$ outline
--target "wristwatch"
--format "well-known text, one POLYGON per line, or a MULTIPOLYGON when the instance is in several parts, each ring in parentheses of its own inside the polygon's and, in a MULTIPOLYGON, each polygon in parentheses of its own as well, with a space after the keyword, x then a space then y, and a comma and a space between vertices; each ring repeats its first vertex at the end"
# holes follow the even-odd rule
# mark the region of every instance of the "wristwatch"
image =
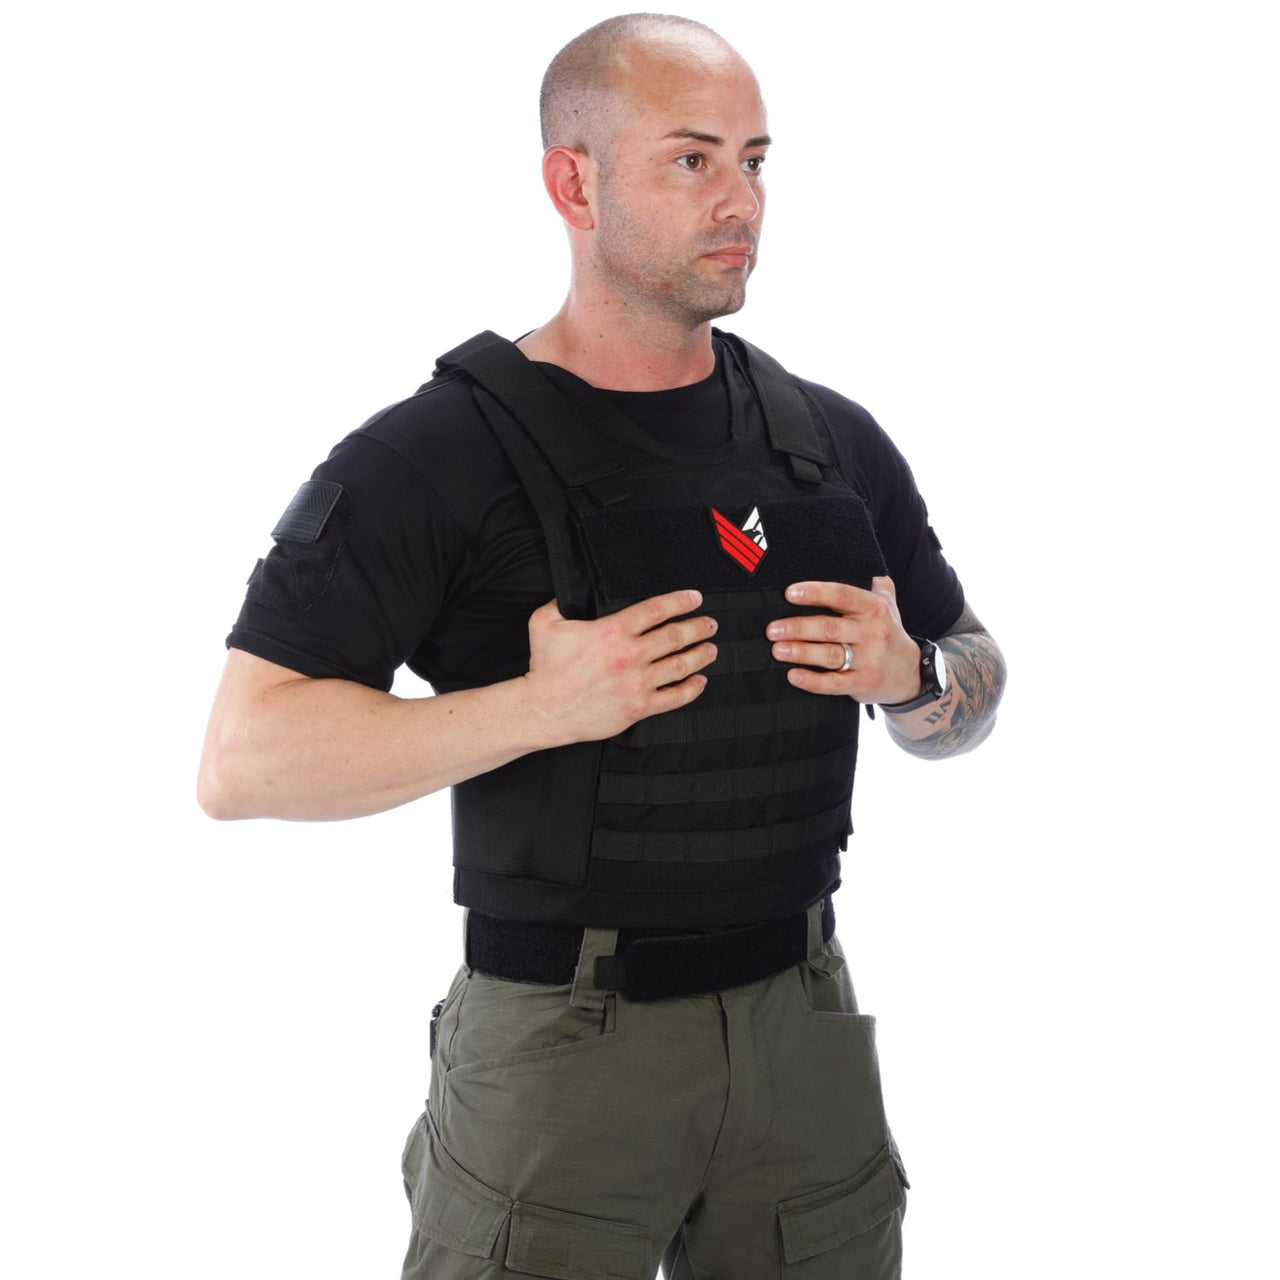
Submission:
POLYGON ((916 698, 896 704, 880 704, 882 710, 889 714, 900 714, 915 710, 940 698, 946 690, 947 675, 942 651, 931 640, 913 636, 920 649, 920 672, 922 691, 916 698))

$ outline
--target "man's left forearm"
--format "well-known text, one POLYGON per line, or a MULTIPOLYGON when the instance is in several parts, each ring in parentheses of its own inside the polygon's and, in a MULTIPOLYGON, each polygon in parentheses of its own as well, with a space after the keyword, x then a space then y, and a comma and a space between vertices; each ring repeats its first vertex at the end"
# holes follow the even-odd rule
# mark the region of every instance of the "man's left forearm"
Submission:
POLYGON ((939 759, 973 749, 987 737, 994 725, 996 710, 1003 693, 1006 669, 1004 659, 998 646, 967 605, 954 626, 937 643, 944 656, 947 673, 946 689, 939 699, 908 713, 885 715, 891 734, 903 749, 922 758, 939 759))

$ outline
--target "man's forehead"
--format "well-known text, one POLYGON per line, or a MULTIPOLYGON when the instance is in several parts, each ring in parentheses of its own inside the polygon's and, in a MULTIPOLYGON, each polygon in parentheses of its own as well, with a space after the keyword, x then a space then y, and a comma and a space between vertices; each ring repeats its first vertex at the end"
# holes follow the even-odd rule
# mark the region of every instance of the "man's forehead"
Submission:
POLYGON ((754 76, 744 62, 737 60, 711 68, 674 61, 649 66, 646 74, 628 76, 618 87, 623 127, 627 114, 633 114, 643 136, 654 141, 682 137, 715 145, 727 142, 740 143, 748 133, 758 146, 766 133, 765 108, 754 76))

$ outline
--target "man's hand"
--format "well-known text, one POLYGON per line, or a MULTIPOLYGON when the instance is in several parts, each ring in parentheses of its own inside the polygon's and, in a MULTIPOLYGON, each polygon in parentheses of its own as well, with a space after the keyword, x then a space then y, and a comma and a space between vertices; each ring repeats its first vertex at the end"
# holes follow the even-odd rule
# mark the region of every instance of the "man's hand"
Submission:
POLYGON ((766 631, 777 661, 794 664, 787 673, 790 683, 811 693, 848 695, 862 703, 895 703, 907 701, 920 694, 920 648, 903 630, 893 582, 887 575, 873 578, 871 591, 836 582, 800 582, 787 588, 786 597, 792 604, 830 609, 838 616, 827 614, 792 617, 771 622, 766 631))
POLYGON ((707 677, 698 673, 716 659, 717 649, 708 639, 716 630, 717 623, 707 616, 683 617, 702 604, 698 591, 685 590, 647 599, 611 615, 588 621, 565 620, 554 600, 536 610, 529 620, 530 668, 526 676, 528 705, 544 723, 550 744, 606 739, 644 718, 679 708, 694 700, 706 687, 707 677))

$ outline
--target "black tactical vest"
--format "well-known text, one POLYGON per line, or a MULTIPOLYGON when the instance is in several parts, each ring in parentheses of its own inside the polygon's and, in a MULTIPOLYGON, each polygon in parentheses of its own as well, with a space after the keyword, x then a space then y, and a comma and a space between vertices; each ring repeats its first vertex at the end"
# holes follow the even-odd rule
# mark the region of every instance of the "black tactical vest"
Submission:
POLYGON ((841 581, 864 587, 886 570, 865 502, 842 478, 822 413, 773 359, 731 335, 720 335, 756 391, 766 430, 752 432, 743 413, 730 455, 710 465, 679 464, 605 430, 506 340, 485 332, 440 358, 436 374, 460 369, 473 379, 476 400, 528 492, 546 536, 558 606, 566 618, 595 618, 656 594, 694 586, 703 593, 702 613, 718 620, 717 653, 704 692, 686 708, 646 719, 611 739, 536 752, 452 788, 456 901, 491 915, 548 923, 681 929, 727 928, 801 912, 838 883, 839 853, 847 841, 860 707, 848 697, 810 695, 790 685, 764 634, 768 621, 802 612, 784 600, 784 587, 798 580, 841 581))

